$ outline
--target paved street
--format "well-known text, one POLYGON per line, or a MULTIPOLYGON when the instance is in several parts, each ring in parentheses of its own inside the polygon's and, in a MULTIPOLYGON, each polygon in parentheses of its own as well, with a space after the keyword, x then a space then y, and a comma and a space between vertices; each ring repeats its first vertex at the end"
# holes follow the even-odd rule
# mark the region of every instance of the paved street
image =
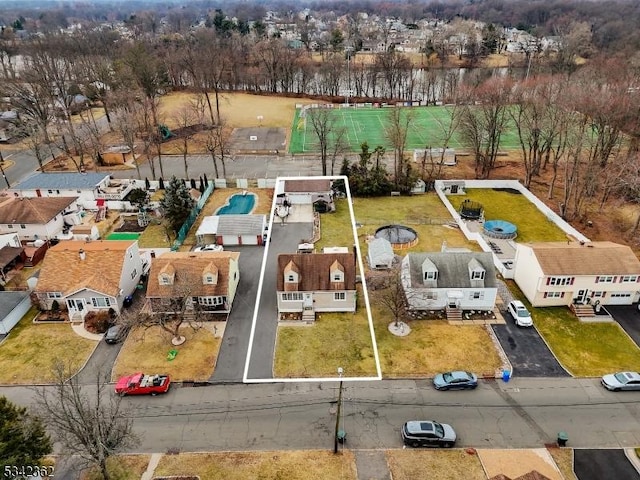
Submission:
POLYGON ((578 449, 574 451, 574 470, 579 480, 596 480, 609 479, 632 480, 640 479, 640 475, 633 465, 630 463, 623 450, 616 449, 608 450, 578 449))

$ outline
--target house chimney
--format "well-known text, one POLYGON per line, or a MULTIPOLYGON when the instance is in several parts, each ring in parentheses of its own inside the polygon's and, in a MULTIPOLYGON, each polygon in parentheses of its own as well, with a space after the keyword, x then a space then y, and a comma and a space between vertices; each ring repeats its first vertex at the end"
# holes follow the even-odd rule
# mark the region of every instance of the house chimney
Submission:
POLYGON ((80 249, 79 252, 79 256, 80 260, 84 261, 86 257, 86 255, 83 249, 80 249))

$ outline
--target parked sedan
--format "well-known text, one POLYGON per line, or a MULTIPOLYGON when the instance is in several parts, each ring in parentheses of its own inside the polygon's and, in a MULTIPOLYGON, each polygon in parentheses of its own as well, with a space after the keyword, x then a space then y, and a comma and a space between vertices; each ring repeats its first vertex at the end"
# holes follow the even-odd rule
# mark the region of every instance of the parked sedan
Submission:
POLYGON ((475 389, 478 384, 476 375, 470 372, 464 371, 452 371, 439 374, 436 375, 433 380, 434 387, 438 390, 463 389, 475 389))
POLYGON ((522 302, 517 300, 509 302, 508 307, 509 312, 514 319, 516 325, 520 327, 529 327, 533 326, 533 322, 530 313, 522 302))
POLYGON ((617 373, 604 375, 601 380, 602 385, 606 388, 611 391, 634 390, 640 390, 640 373, 634 372, 621 372, 617 373))
POLYGON ((404 444, 415 448, 424 446, 427 447, 442 447, 449 448, 454 446, 457 438, 455 431, 450 425, 428 420, 423 421, 410 421, 405 423, 401 430, 402 439, 404 444))
POLYGON ((209 251, 214 252, 220 252, 224 250, 224 247, 221 245, 211 244, 210 244, 198 247, 193 250, 195 252, 205 252, 209 251))

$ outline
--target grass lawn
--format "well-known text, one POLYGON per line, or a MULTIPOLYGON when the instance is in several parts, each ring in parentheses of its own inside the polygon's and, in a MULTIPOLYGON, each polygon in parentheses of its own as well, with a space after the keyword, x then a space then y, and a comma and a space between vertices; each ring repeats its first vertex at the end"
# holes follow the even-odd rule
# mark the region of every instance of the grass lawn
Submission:
POLYGON ((457 211, 461 204, 466 198, 481 203, 484 209, 484 216, 486 220, 506 220, 516 225, 518 230, 517 243, 534 242, 567 241, 567 235, 535 207, 526 197, 518 193, 489 189, 467 189, 467 195, 451 195, 447 197, 457 211))
POLYGON ((335 377, 339 366, 344 368, 345 376, 376 376, 377 374, 369 325, 362 297, 359 291, 359 300, 361 306, 356 313, 322 313, 317 315, 316 322, 312 325, 288 326, 279 326, 274 362, 274 373, 277 378, 304 377, 335 377))
POLYGON ((389 333, 388 326, 393 320, 391 314, 375 303, 375 294, 370 293, 376 337, 383 377, 430 377, 442 371, 455 370, 469 370, 481 375, 486 374, 493 375, 502 364, 485 326, 479 325, 450 325, 444 320, 417 320, 409 322, 411 333, 403 338, 389 333))
POLYGON ((481 463, 477 455, 468 453, 461 449, 455 449, 443 451, 401 449, 403 450, 389 450, 385 453, 393 480, 411 480, 425 478, 432 480, 487 480, 481 463))
POLYGON ((0 346, 0 384, 15 384, 46 383, 54 381, 55 376, 51 368, 57 360, 63 361, 71 372, 76 372, 82 367, 93 351, 96 345, 96 341, 85 339, 76 334, 69 323, 57 324, 34 324, 32 321, 38 310, 32 307, 11 331, 9 335, 0 346))
POLYGON ((314 480, 322 478, 348 480, 357 480, 354 454, 348 450, 343 450, 339 456, 327 451, 297 451, 197 453, 173 455, 164 455, 154 473, 155 476, 199 475, 202 480, 314 480))
POLYGON ((163 225, 152 223, 147 226, 138 239, 139 248, 170 248, 173 242, 169 242, 167 236, 165 227, 163 225))
MULTIPOLYGON (((119 480, 139 480, 146 470, 150 460, 150 455, 138 454, 140 455, 120 455, 109 458, 107 462, 107 467, 112 476, 111 478, 119 480)), ((102 480, 103 477, 97 469, 88 469, 81 473, 81 480, 102 480)))
POLYGON ((213 372, 221 341, 205 326, 195 331, 188 326, 183 326, 180 333, 188 339, 183 345, 175 347, 170 343, 171 337, 159 327, 133 330, 127 338, 114 365, 112 376, 112 380, 116 380, 122 376, 141 371, 149 373, 158 373, 169 374, 174 381, 181 381, 188 380, 203 381, 209 379, 213 372), (178 355, 171 361, 167 360, 167 353, 173 349, 178 350, 178 355))
POLYGON ((569 371, 572 375, 584 377, 600 376, 611 372, 629 370, 640 370, 640 350, 616 322, 596 323, 581 322, 565 307, 531 308, 535 325, 558 359, 569 371))

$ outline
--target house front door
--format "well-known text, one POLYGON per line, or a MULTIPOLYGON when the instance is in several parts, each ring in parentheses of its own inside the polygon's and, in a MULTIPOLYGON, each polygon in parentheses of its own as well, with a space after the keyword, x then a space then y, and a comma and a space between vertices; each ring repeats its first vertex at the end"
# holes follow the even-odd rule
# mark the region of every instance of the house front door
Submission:
POLYGON ((582 289, 584 290, 578 290, 578 292, 576 298, 577 303, 582 304, 586 302, 588 291, 587 289, 582 289))
POLYGON ((313 308, 313 301, 312 294, 310 293, 305 293, 304 295, 303 308, 305 310, 312 310, 313 308))
POLYGON ((68 308, 70 312, 81 312, 85 310, 85 300, 81 298, 77 299, 70 299, 66 302, 68 302, 68 308))

